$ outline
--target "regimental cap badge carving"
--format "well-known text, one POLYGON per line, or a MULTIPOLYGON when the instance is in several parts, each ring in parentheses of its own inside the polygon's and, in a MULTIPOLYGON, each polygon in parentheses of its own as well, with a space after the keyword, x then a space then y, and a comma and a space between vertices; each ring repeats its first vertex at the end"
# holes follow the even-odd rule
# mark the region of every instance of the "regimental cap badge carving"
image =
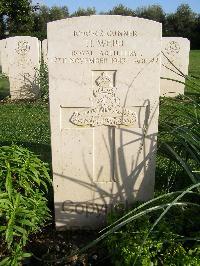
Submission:
POLYGON ((105 87, 110 87, 111 85, 111 79, 108 75, 107 76, 105 72, 102 72, 100 76, 96 79, 96 82, 97 86, 107 88, 105 87))
POLYGON ((165 49, 166 53, 170 55, 174 55, 179 53, 180 51, 180 46, 178 42, 174 41, 170 41, 165 49))
POLYGON ((17 45, 16 52, 21 55, 24 55, 30 51, 30 44, 26 41, 18 41, 17 45))
POLYGON ((93 88, 93 107, 89 108, 82 112, 74 112, 70 120, 74 124, 80 126, 103 126, 101 125, 108 126, 117 126, 121 125, 130 126, 136 123, 137 119, 137 116, 135 112, 124 107, 120 105, 120 99, 115 95, 116 87, 113 87, 111 78, 104 72, 102 72, 99 77, 95 81, 97 88, 93 88))
POLYGON ((108 94, 114 94, 115 89, 116 90, 113 86, 112 88, 111 80, 110 76, 109 76, 104 72, 102 72, 100 76, 95 80, 95 82, 97 86, 98 87, 93 90, 93 92, 94 96, 98 96, 96 95, 100 93, 105 94, 105 93, 108 94))

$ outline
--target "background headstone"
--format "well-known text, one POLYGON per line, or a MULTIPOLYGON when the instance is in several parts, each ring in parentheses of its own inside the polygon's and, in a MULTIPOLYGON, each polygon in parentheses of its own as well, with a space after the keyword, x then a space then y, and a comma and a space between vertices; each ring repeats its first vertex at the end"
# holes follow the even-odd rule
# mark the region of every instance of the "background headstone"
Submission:
POLYGON ((2 71, 2 61, 1 63, 2 59, 1 60, 2 55, 3 43, 3 40, 0 40, 0 74, 2 71))
POLYGON ((3 73, 8 76, 8 71, 9 67, 8 56, 6 46, 7 48, 7 42, 6 40, 8 39, 3 39, 5 40, 1 40, 1 63, 2 73, 3 73))
POLYGON ((134 17, 108 16, 95 16, 74 18, 48 23, 48 56, 49 62, 51 134, 56 224, 59 229, 73 229, 96 228, 104 222, 106 212, 117 203, 122 202, 127 205, 136 200, 148 200, 153 196, 154 184, 156 143, 158 127, 160 73, 161 35, 161 23, 134 17))
POLYGON ((48 62, 48 44, 47 39, 46 39, 42 41, 42 54, 44 62, 45 63, 47 64, 48 62))
POLYGON ((33 98, 37 97, 39 93, 39 89, 37 83, 37 78, 39 71, 40 49, 40 43, 37 38, 33 37, 25 36, 18 36, 16 37, 12 37, 5 39, 5 46, 4 50, 5 52, 2 58, 2 69, 4 73, 8 74, 9 78, 10 86, 10 91, 11 99, 22 99, 33 98))
POLYGON ((184 94, 184 91, 185 85, 174 81, 173 80, 177 80, 183 82, 185 82, 185 77, 183 76, 188 74, 189 58, 190 46, 190 42, 188 39, 179 37, 165 37, 163 38, 162 39, 162 59, 161 78, 162 76, 161 83, 161 96, 174 97, 180 94, 184 94), (172 80, 168 80, 168 79, 172 79, 172 80))

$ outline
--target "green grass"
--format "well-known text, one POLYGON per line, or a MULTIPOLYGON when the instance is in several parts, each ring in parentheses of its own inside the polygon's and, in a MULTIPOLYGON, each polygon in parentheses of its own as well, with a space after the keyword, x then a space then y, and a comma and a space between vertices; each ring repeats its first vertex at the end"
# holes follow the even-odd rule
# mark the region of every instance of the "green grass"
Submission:
POLYGON ((28 148, 38 154, 44 161, 51 162, 50 132, 49 117, 49 108, 47 104, 41 103, 27 103, 20 102, 18 103, 8 103, 0 104, 0 119, 1 123, 0 130, 0 145, 9 145, 12 143, 18 144, 28 148))
MULTIPOLYGON (((175 98, 161 98, 160 105, 159 125, 158 146, 159 148, 161 143, 166 142, 170 143, 171 146, 179 145, 180 151, 185 143, 185 139, 181 138, 181 133, 177 135, 176 127, 184 125, 191 124, 191 132, 192 130, 192 124, 198 128, 196 115, 200 110, 196 109, 197 103, 199 103, 200 89, 200 79, 196 78, 191 80, 186 81, 185 97, 179 96, 175 98)), ((191 181, 188 177, 187 173, 183 168, 172 159, 173 157, 171 153, 165 150, 159 149, 157 154, 156 173, 156 190, 159 194, 161 192, 162 188, 167 189, 172 189, 176 190, 181 189, 189 185, 191 181)), ((200 77, 200 50, 195 50, 190 52, 189 76, 200 77)), ((187 128, 188 132, 187 134, 192 134, 189 132, 189 128, 187 128)), ((181 156, 184 156, 183 152, 181 156)), ((198 167, 195 164, 194 167, 198 167)), ((194 170, 198 168, 192 169, 194 170)))
MULTIPOLYGON (((22 145, 30 149, 40 155, 40 157, 46 161, 51 162, 50 134, 49 117, 49 108, 46 104, 38 102, 28 102, 26 103, 20 102, 18 103, 8 103, 0 104, 0 119, 1 123, 0 130, 0 145, 9 144, 14 143, 22 145)), ((189 70, 190 74, 196 75, 200 75, 200 51, 191 51, 190 56, 190 65, 189 70)), ((163 107, 161 103, 160 113, 160 117, 162 118, 170 113, 170 105, 184 104, 183 102, 171 99, 168 103, 169 106, 163 107)), ((8 80, 4 79, 0 81, 0 99, 9 94, 9 85, 8 80)))
POLYGON ((161 190, 164 194, 165 193, 172 190, 173 191, 183 189, 191 184, 191 180, 188 176, 188 174, 182 166, 178 161, 166 147, 165 143, 166 144, 173 148, 178 155, 182 158, 186 164, 190 164, 191 171, 199 169, 199 166, 192 160, 186 158, 188 153, 188 145, 187 140, 191 141, 191 145, 193 139, 192 134, 194 134, 194 139, 198 139, 198 136, 195 136, 195 131, 198 127, 197 121, 196 114, 200 115, 196 107, 195 101, 198 101, 195 94, 189 97, 170 98, 162 98, 160 102, 159 128, 158 141, 158 150, 156 160, 156 185, 155 187, 156 193, 160 194, 161 190))
MULTIPOLYGON (((0 145, 9 145, 13 143, 20 145, 29 149, 40 156, 43 161, 47 162, 51 165, 50 127, 49 118, 49 106, 40 101, 36 102, 1 103, 0 104, 0 145)), ((155 190, 157 195, 171 190, 182 189, 189 185, 190 180, 189 179, 186 172, 178 165, 170 162, 170 153, 168 158, 162 155, 162 150, 159 150, 157 157, 156 183, 155 190)), ((161 99, 160 110, 158 146, 165 138, 164 133, 168 128, 168 121, 169 121, 178 125, 188 122, 184 120, 187 114, 191 111, 194 106, 192 101, 180 97, 173 99, 161 99), (166 124, 163 126, 166 119, 166 124)), ((196 76, 200 76, 200 51, 191 51, 190 56, 190 61, 189 74, 196 76)), ((9 89, 8 81, 4 80, 0 80, 0 99, 8 95, 9 89)), ((52 193, 49 197, 50 201, 50 205, 53 206, 52 198, 53 199, 52 193)), ((193 92, 188 86, 187 93, 193 92)), ((198 98, 197 94, 190 97, 198 98)), ((175 224, 179 225, 180 222, 176 220, 175 224)), ((196 170, 200 169, 194 168, 196 170)))
POLYGON ((192 50, 190 53, 190 59, 189 70, 189 74, 200 77, 200 50, 192 50))
POLYGON ((4 79, 0 79, 0 100, 4 99, 5 97, 9 96, 9 82, 7 78, 2 78, 4 79))

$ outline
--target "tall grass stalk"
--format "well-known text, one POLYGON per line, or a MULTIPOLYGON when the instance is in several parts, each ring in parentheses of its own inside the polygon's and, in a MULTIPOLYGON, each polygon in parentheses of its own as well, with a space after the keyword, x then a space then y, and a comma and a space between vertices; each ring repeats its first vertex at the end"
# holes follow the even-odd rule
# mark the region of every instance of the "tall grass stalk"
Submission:
MULTIPOLYGON (((169 159, 169 164, 171 161, 175 162, 184 169, 192 185, 182 191, 175 191, 163 194, 149 201, 142 204, 138 207, 130 211, 122 217, 99 232, 101 234, 98 238, 81 249, 80 253, 84 252, 95 245, 127 224, 149 213, 157 212, 159 210, 163 210, 156 221, 154 222, 144 238, 140 247, 142 248, 147 239, 154 229, 162 219, 169 211, 169 210, 175 206, 193 206, 200 209, 200 204, 189 202, 179 201, 187 194, 192 194, 198 197, 200 196, 200 159, 200 128, 199 117, 200 113, 199 96, 200 88, 198 82, 200 80, 193 77, 184 75, 169 59, 169 61, 176 70, 177 74, 185 78, 187 83, 176 80, 173 81, 185 84, 189 88, 198 93, 194 96, 197 98, 193 98, 186 96, 182 96, 179 105, 176 104, 171 107, 176 111, 171 112, 175 119, 173 120, 171 116, 167 118, 165 117, 160 121, 161 135, 161 140, 159 144, 159 149, 164 156, 169 159), (168 203, 154 205, 164 199, 168 199, 168 203), (193 192, 194 188, 197 192, 193 192), (189 104, 188 107, 185 102, 189 104), (174 196, 175 198, 171 200, 174 196)), ((135 258, 134 265, 135 265, 141 252, 139 252, 135 258)), ((177 103, 179 99, 169 99, 169 101, 174 101, 177 103)), ((196 238, 192 239, 196 241, 196 238)))

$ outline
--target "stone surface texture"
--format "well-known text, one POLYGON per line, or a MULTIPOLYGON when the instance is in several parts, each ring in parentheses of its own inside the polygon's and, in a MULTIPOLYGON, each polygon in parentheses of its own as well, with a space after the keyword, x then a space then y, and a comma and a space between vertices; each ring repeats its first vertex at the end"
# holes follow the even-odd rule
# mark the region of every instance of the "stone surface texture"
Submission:
POLYGON ((129 204, 137 200, 148 200, 153 196, 154 186, 155 160, 158 126, 161 56, 161 24, 156 22, 139 18, 119 16, 96 15, 88 17, 71 18, 54 22, 48 24, 48 48, 50 91, 50 106, 54 193, 56 223, 57 229, 93 229, 103 225, 106 213, 118 203, 129 204))
POLYGON ((10 84, 10 91, 11 99, 15 100, 20 99, 34 98, 38 96, 39 92, 39 88, 37 84, 37 77, 39 68, 40 52, 40 42, 37 38, 33 37, 25 36, 19 36, 15 37, 11 37, 4 40, 4 53, 2 59, 2 71, 8 75, 10 84))
POLYGON ((42 54, 44 62, 45 63, 47 64, 48 62, 48 44, 47 39, 46 39, 42 41, 42 54))
POLYGON ((189 59, 190 46, 190 42, 188 39, 180 37, 162 37, 162 56, 161 79, 161 96, 174 97, 180 94, 184 94, 185 85, 181 83, 174 81, 175 80, 182 82, 185 82, 185 77, 188 73, 189 59))
POLYGON ((6 39, 3 40, 2 39, 0 43, 1 47, 1 65, 2 73, 3 73, 8 76, 8 57, 6 48, 7 44, 6 39))
POLYGON ((0 40, 0 68, 2 71, 2 61, 1 56, 2 58, 2 52, 3 46, 2 48, 3 44, 3 40, 0 40))

